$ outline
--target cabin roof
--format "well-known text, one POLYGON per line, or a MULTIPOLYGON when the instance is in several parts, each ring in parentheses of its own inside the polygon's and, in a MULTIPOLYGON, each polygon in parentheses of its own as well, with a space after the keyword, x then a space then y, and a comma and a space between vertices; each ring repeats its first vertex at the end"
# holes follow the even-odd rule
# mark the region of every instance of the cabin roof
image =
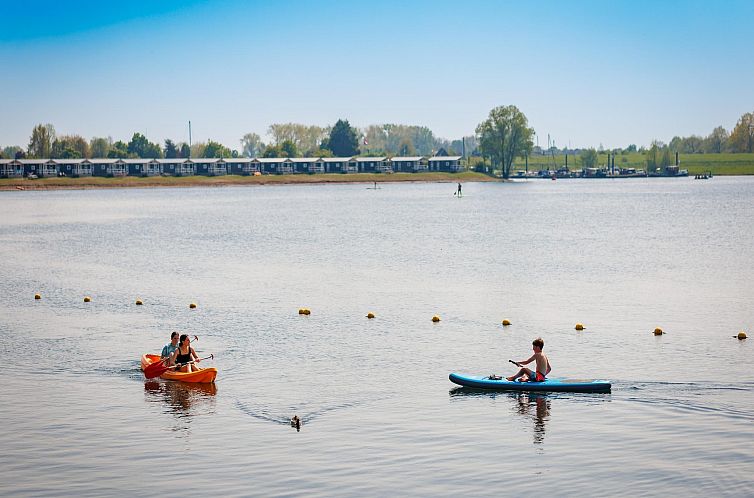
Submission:
POLYGON ((353 158, 351 157, 325 157, 321 158, 322 161, 330 163, 331 162, 348 162, 353 158))
POLYGON ((463 157, 461 156, 434 156, 429 158, 429 161, 450 161, 459 160, 463 157))
POLYGON ((399 157, 395 157, 391 158, 391 161, 399 161, 403 162, 412 161, 420 161, 424 159, 426 157, 422 156, 397 156, 399 157))
POLYGON ((353 159, 358 162, 375 162, 384 161, 388 158, 384 157, 357 157, 353 159))

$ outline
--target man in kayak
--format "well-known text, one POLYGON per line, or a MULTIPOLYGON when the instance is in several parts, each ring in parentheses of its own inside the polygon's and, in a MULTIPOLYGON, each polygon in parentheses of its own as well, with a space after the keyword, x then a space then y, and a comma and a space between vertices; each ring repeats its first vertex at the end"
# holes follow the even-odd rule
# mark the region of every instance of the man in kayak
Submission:
POLYGON ((548 357, 542 351, 544 344, 543 339, 538 337, 532 342, 534 354, 526 360, 515 362, 521 368, 515 375, 507 378, 508 381, 515 381, 520 378, 522 382, 530 381, 531 382, 541 382, 546 380, 546 376, 550 373, 551 369, 548 357), (537 362, 535 371, 522 366, 530 363, 533 361, 537 362))
POLYGON ((175 331, 171 333, 171 342, 164 346, 160 355, 162 360, 169 358, 172 356, 174 352, 178 347, 179 336, 178 332, 175 331))

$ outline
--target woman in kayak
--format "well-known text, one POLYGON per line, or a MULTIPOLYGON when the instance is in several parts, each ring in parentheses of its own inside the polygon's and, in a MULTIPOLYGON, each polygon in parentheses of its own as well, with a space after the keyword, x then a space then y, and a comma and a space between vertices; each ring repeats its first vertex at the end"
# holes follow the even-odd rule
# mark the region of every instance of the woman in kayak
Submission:
POLYGON ((544 345, 543 339, 538 337, 532 342, 534 354, 526 360, 515 362, 521 368, 515 375, 507 378, 508 381, 514 381, 520 377, 522 382, 528 381, 533 382, 540 382, 544 381, 551 370, 551 368, 548 357, 542 352, 544 345), (521 366, 536 361, 536 370, 534 371, 528 368, 521 366))
MULTIPOLYGON (((170 364, 174 365, 177 364, 184 364, 194 360, 197 363, 201 361, 195 351, 190 345, 189 335, 183 334, 180 337, 179 346, 172 355, 170 364)), ((199 371, 200 369, 194 364, 187 364, 179 367, 178 371, 185 372, 199 371)))

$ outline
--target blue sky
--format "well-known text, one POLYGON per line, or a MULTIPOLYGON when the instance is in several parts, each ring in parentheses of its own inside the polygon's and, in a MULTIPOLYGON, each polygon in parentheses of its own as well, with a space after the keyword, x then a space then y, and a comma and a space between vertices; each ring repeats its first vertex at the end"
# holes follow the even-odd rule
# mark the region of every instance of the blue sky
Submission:
POLYGON ((0 29, 1 98, 0 145, 26 145, 35 123, 53 123, 58 133, 128 140, 136 130, 155 142, 188 140, 187 122, 191 119, 194 141, 213 139, 237 149, 242 135, 253 131, 265 137, 269 124, 283 122, 328 125, 343 117, 358 126, 388 122, 429 126, 438 136, 452 139, 471 134, 494 106, 514 104, 526 114, 544 146, 549 133, 557 145, 617 147, 694 134, 705 135, 720 124, 730 131, 742 113, 754 111, 754 31, 754 2, 748 1, 465 1, 276 1, 55 1, 24 2, 0 0, 3 19, 0 29))

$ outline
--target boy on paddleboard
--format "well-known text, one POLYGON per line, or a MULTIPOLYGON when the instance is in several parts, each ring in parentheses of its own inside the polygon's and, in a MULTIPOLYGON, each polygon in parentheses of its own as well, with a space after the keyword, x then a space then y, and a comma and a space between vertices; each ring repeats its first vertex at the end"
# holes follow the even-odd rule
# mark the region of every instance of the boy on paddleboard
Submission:
POLYGON ((551 370, 549 360, 542 350, 544 346, 544 342, 542 338, 538 337, 532 342, 534 354, 526 360, 522 360, 514 363, 521 367, 519 371, 513 376, 507 378, 508 381, 514 381, 519 378, 521 382, 540 382, 544 381, 551 370), (535 371, 522 366, 530 363, 533 361, 537 362, 535 371))

